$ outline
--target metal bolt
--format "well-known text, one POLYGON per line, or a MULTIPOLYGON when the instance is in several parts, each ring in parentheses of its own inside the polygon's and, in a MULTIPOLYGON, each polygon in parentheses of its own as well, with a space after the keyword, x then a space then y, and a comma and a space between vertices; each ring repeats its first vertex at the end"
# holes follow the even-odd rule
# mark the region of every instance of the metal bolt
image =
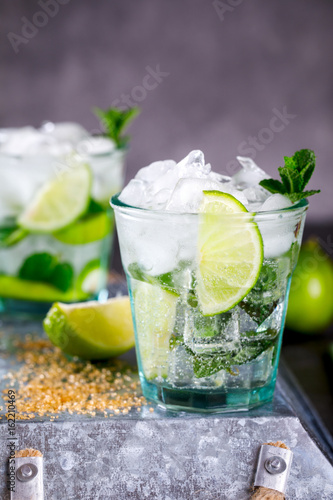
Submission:
POLYGON ((33 473, 32 469, 31 468, 28 464, 26 464, 22 466, 21 469, 22 476, 26 477, 30 477, 33 473))
POLYGON ((285 471, 287 467, 285 460, 281 457, 275 456, 271 457, 265 461, 264 465, 266 470, 271 474, 279 474, 285 471))
POLYGON ((25 463, 17 469, 16 473, 18 480, 22 482, 26 482, 30 481, 37 476, 38 472, 38 469, 34 464, 30 463, 25 463))

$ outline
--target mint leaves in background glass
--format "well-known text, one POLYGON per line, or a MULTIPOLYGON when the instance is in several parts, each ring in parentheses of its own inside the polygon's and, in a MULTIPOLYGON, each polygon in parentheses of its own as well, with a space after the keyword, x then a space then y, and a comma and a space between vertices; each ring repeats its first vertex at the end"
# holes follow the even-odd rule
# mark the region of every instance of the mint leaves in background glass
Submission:
POLYGON ((263 179, 259 184, 271 193, 278 193, 286 196, 294 203, 320 192, 320 190, 316 190, 304 191, 305 186, 309 181, 315 168, 315 155, 313 151, 308 149, 303 149, 298 151, 291 157, 284 157, 285 164, 284 167, 279 167, 278 170, 282 181, 280 181, 273 179, 263 179))
POLYGON ((130 108, 123 111, 116 108, 110 108, 104 111, 101 109, 96 107, 93 111, 100 120, 105 128, 105 135, 114 141, 118 148, 126 147, 130 139, 130 136, 122 136, 122 134, 131 121, 139 114, 140 110, 138 107, 130 108))
POLYGON ((71 287, 73 280, 73 270, 70 264, 59 262, 58 257, 45 252, 37 253, 30 256, 23 262, 18 274, 19 278, 24 280, 37 281, 47 283, 64 292, 66 292, 71 287))

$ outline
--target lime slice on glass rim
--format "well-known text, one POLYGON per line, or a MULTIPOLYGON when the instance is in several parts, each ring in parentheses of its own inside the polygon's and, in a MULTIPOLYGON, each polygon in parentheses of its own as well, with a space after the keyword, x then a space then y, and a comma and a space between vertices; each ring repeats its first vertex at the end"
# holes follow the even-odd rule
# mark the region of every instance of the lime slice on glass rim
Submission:
POLYGON ((171 334, 174 326, 176 315, 176 304, 178 296, 157 286, 142 282, 138 282, 133 294, 134 302, 135 319, 138 341, 137 349, 139 350, 143 373, 148 380, 158 377, 167 378, 168 359, 170 348, 169 343, 171 334))
POLYGON ((57 231, 69 225, 81 216, 86 210, 88 205, 92 182, 92 175, 88 165, 81 165, 70 168, 58 177, 45 184, 36 194, 34 198, 21 215, 18 220, 18 224, 25 229, 32 232, 49 233, 57 231))
POLYGON ((134 346, 134 333, 129 296, 123 296, 110 299, 103 303, 92 301, 82 303, 68 304, 57 302, 52 306, 44 320, 44 329, 53 344, 59 347, 66 353, 88 360, 105 359, 123 354, 134 346))
POLYGON ((216 191, 203 191, 204 197, 199 209, 198 260, 198 266, 196 278, 196 292, 200 308, 204 316, 214 315, 228 311, 240 302, 254 286, 259 276, 263 260, 263 241, 259 230, 251 214, 236 198, 229 194, 216 191))

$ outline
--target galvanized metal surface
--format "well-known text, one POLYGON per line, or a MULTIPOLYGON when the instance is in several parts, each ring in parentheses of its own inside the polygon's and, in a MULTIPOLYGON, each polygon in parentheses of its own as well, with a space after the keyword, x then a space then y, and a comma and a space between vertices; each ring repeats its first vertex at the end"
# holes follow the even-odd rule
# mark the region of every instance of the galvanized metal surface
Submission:
MULTIPOLYGON (((44 478, 45 498, 55 500, 103 500, 107 499, 128 500, 156 499, 161 500, 187 500, 191 498, 203 500, 246 500, 250 498, 260 447, 263 442, 282 440, 293 450, 294 458, 286 491, 288 500, 333 500, 333 468, 302 426, 299 420, 284 402, 283 394, 277 390, 274 404, 247 413, 218 416, 206 416, 181 413, 176 415, 156 408, 153 414, 145 407, 140 415, 136 414, 108 419, 63 420, 56 422, 17 422, 18 444, 20 448, 35 447, 44 453, 44 478)), ((0 500, 10 499, 5 483, 7 469, 6 450, 7 431, 6 425, 0 425, 0 477, 5 479, 0 488, 0 500)))
MULTIPOLYGON (((333 467, 301 423, 294 411, 291 403, 295 397, 290 384, 280 375, 273 403, 249 412, 207 416, 182 412, 175 413, 155 407, 152 414, 146 406, 140 413, 135 410, 128 414, 105 419, 101 416, 95 418, 63 414, 57 421, 51 422, 46 418, 16 422, 16 449, 33 448, 40 450, 44 456, 44 494, 46 500, 155 500, 248 500, 251 496, 260 449, 263 443, 281 440, 293 451, 294 456, 286 491, 287 500, 333 500, 333 467)), ((0 500, 10 500, 10 494, 6 484, 8 477, 9 436, 6 418, 3 414, 0 425, 0 500)), ((0 376, 8 368, 9 358, 1 357, 0 362, 0 376)), ((301 417, 305 415, 298 397, 297 413, 301 417)), ((22 333, 29 331, 29 325, 22 325, 22 333)))

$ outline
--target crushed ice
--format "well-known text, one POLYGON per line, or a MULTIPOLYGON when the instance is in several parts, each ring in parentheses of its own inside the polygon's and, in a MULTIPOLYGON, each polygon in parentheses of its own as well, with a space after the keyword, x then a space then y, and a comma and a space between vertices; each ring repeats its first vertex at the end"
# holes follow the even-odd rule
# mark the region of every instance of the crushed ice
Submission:
POLYGON ((198 150, 194 150, 178 163, 172 160, 158 161, 139 170, 134 179, 129 182, 120 195, 120 200, 124 203, 146 209, 185 213, 197 213, 203 197, 203 190, 215 190, 233 195, 237 199, 251 212, 256 212, 281 209, 290 206, 291 202, 285 196, 272 194, 258 184, 261 180, 269 178, 268 174, 257 165, 251 158, 237 157, 240 164, 240 169, 232 178, 212 171, 210 163, 206 164, 203 152, 198 150))

